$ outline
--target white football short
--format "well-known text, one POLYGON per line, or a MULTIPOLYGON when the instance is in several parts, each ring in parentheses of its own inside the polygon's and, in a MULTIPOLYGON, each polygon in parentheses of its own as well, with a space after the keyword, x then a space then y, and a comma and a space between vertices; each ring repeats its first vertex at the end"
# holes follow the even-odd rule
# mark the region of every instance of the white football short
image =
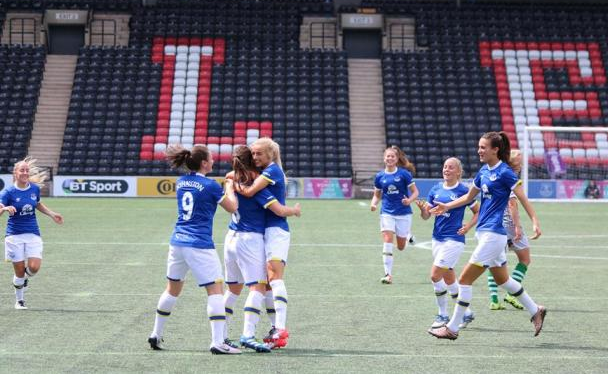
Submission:
POLYGON ((528 239, 522 227, 521 232, 522 234, 519 240, 516 241, 512 239, 515 237, 515 226, 505 226, 507 233, 508 243, 508 247, 510 250, 517 251, 527 249, 529 248, 529 244, 528 239))
POLYGON ((506 265, 506 256, 507 236, 489 231, 478 231, 475 235, 478 241, 478 243, 469 261, 469 263, 485 267, 500 267, 506 265))
POLYGON ((229 230, 225 237, 224 250, 225 280, 227 284, 244 284, 244 279, 241 270, 238 265, 237 258, 236 246, 237 242, 236 231, 232 230, 229 230))
POLYGON ((235 242, 237 262, 238 267, 242 275, 245 285, 250 286, 256 284, 267 284, 267 279, 266 260, 265 256, 263 235, 259 233, 245 232, 235 232, 235 242))
POLYGON ((189 269, 195 278, 199 287, 208 286, 215 283, 223 283, 222 269, 218 254, 215 249, 204 249, 170 245, 167 263, 167 279, 174 281, 183 281, 189 269))
POLYGON ((11 262, 20 262, 24 261, 28 258, 37 258, 42 259, 43 246, 43 242, 40 236, 32 233, 13 235, 5 237, 5 260, 11 262))
POLYGON ((395 216, 387 214, 380 214, 380 228, 381 232, 388 231, 394 232, 397 237, 403 238, 407 238, 411 231, 412 219, 412 214, 405 215, 395 216))
POLYGON ((457 241, 453 240, 439 241, 432 238, 432 252, 434 260, 433 263, 434 266, 445 269, 453 269, 457 263, 465 247, 464 243, 457 241))
POLYGON ((290 244, 290 232, 278 227, 268 227, 265 231, 264 237, 266 257, 266 261, 281 261, 287 264, 288 255, 290 244))

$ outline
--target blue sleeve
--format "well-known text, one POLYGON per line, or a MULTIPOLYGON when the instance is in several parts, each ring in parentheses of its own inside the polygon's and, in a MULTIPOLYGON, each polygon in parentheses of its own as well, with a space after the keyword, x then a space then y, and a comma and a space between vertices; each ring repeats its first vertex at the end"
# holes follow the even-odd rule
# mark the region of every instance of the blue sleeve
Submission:
POLYGON ((404 178, 406 183, 406 187, 409 187, 413 183, 413 179, 412 175, 409 171, 405 170, 404 171, 404 178))
POLYGON ((254 195, 254 198, 256 202, 257 203, 265 208, 266 208, 272 203, 277 201, 277 198, 267 189, 269 188, 265 188, 260 191, 254 195))
POLYGON ((224 192, 218 182, 214 180, 210 184, 208 188, 210 189, 210 193, 213 199, 216 203, 220 203, 221 201, 224 197, 224 192))
POLYGON ((382 190, 382 186, 380 182, 381 178, 381 173, 378 173, 375 178, 374 183, 374 187, 377 189, 382 190))
POLYGON ((434 198, 435 192, 437 188, 437 185, 434 185, 429 192, 427 199, 428 204, 434 207, 434 198))
POLYGON ((8 204, 9 195, 8 193, 8 189, 4 189, 4 190, 0 192, 0 203, 5 206, 9 205, 8 204))
POLYGON ((276 164, 274 164, 264 169, 262 173, 262 177, 265 179, 272 185, 276 184, 278 180, 282 177, 282 173, 279 168, 276 164))
POLYGON ((481 174, 482 173, 478 172, 475 177, 474 182, 474 187, 478 189, 479 190, 481 190, 481 174))
POLYGON ((501 176, 501 180, 502 184, 511 190, 513 190, 520 182, 519 177, 515 174, 511 168, 505 168, 505 170, 501 176))

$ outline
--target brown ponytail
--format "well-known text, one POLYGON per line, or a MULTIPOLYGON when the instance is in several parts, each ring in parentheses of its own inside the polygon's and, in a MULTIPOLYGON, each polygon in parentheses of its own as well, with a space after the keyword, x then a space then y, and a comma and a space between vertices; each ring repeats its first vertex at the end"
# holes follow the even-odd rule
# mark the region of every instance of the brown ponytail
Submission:
POLYGON ((253 160, 252 154, 250 149, 246 146, 239 146, 234 149, 232 160, 232 166, 235 173, 235 182, 245 185, 251 185, 253 182, 257 173, 257 169, 253 160))
POLYGON ((202 162, 209 160, 209 151, 207 147, 203 145, 196 145, 192 147, 192 150, 185 149, 181 144, 172 144, 167 147, 166 154, 167 161, 168 161, 173 169, 178 169, 184 167, 191 171, 200 171, 202 162))

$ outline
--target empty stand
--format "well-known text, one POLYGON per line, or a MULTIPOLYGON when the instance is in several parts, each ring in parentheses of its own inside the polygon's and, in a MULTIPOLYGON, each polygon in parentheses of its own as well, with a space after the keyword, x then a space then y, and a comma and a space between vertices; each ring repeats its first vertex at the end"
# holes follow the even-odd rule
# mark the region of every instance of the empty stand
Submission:
POLYGON ((31 135, 34 116, 36 110, 44 66, 45 54, 43 48, 25 45, 19 46, 0 45, 0 126, 2 133, 0 144, 0 173, 11 173, 13 164, 26 156, 31 135))
POLYGON ((476 150, 479 136, 485 132, 503 130, 508 133, 514 146, 522 147, 525 141, 531 145, 535 167, 531 169, 531 178, 548 176, 542 156, 546 150, 555 146, 569 166, 569 176, 577 174, 605 179, 608 172, 600 156, 596 166, 578 162, 582 153, 591 157, 602 154, 603 145, 585 133, 575 142, 556 141, 549 135, 532 134, 530 139, 523 139, 523 126, 607 126, 608 94, 603 63, 607 56, 606 32, 602 26, 608 15, 606 5, 508 5, 497 3, 464 4, 459 8, 452 3, 401 2, 386 0, 365 0, 362 5, 376 7, 387 14, 415 15, 417 43, 427 49, 408 53, 387 51, 383 57, 384 95, 387 142, 400 144, 416 163, 419 177, 441 177, 441 163, 448 156, 460 157, 466 166, 465 175, 470 177, 479 166, 476 150))
POLYGON ((60 174, 103 174, 166 175, 172 173, 164 160, 164 151, 168 144, 177 142, 187 145, 198 143, 207 144, 215 156, 214 175, 222 175, 230 169, 230 155, 235 145, 248 144, 262 136, 271 136, 281 145, 284 167, 289 176, 350 177, 352 173, 348 105, 348 76, 345 54, 336 51, 300 50, 298 44, 300 12, 324 12, 326 8, 321 1, 301 2, 298 8, 285 1, 252 2, 243 0, 226 2, 181 1, 160 1, 156 8, 136 8, 131 19, 130 47, 85 47, 79 55, 60 163, 60 174), (83 146, 89 150, 83 154, 83 146))

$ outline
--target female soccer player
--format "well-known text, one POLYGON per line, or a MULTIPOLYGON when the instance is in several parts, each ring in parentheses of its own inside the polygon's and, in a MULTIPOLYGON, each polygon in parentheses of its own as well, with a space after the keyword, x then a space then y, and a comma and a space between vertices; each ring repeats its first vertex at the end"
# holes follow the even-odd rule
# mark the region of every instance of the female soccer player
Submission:
POLYGON ((429 211, 433 214, 440 215, 472 201, 480 191, 482 192, 481 203, 476 235, 478 244, 459 278, 459 296, 452 317, 447 325, 441 328, 427 330, 430 334, 438 338, 455 340, 458 336, 459 324, 472 298, 472 284, 488 267, 498 284, 519 300, 530 313, 536 336, 541 332, 546 312, 545 307, 536 304, 519 283, 509 276, 506 265, 506 255, 507 235, 502 223, 502 217, 512 190, 518 198, 532 221, 534 230, 537 237, 541 235, 539 221, 521 186, 521 182, 507 163, 510 157, 510 142, 505 132, 490 132, 483 135, 479 141, 478 152, 481 162, 485 164, 480 170, 467 194, 449 203, 437 202, 436 206, 429 211))
POLYGON ((382 198, 382 205, 380 219, 380 224, 383 240, 383 259, 385 276, 380 279, 383 284, 392 284, 393 248, 393 234, 397 236, 397 248, 402 251, 405 247, 411 230, 412 218, 412 210, 410 204, 417 199, 419 192, 412 178, 415 168, 401 149, 396 146, 390 146, 384 152, 384 159, 385 169, 376 175, 374 184, 375 188, 370 207, 372 212, 376 211, 378 203, 382 198))
POLYGON ((14 185, 7 188, 0 193, 0 216, 6 211, 9 215, 6 229, 5 246, 5 260, 12 262, 14 271, 13 284, 15 288, 16 301, 14 308, 20 310, 27 309, 24 298, 25 289, 28 285, 28 279, 34 276, 40 269, 43 249, 43 245, 35 213, 36 209, 48 216, 57 224, 63 224, 63 216, 51 210, 40 201, 40 189, 48 177, 46 173, 37 168, 33 159, 26 158, 14 164, 13 175, 14 185))
MULTIPOLYGON (((271 343, 275 346, 286 346, 289 335, 286 326, 288 297, 285 283, 283 279, 285 266, 287 262, 290 240, 289 227, 286 218, 277 215, 270 211, 266 211, 266 226, 264 238, 269 283, 272 291, 272 298, 276 315, 275 319, 276 323, 264 339, 266 343, 271 343)), ((260 138, 250 145, 255 166, 263 171, 256 179, 251 186, 235 185, 237 192, 246 197, 251 197, 267 186, 274 197, 283 205, 285 205, 286 193, 286 177, 282 170, 279 145, 270 138, 260 138)))
MULTIPOLYGON (((240 342, 242 346, 261 352, 270 352, 271 348, 280 348, 284 342, 277 342, 278 345, 262 343, 255 340, 255 330, 260 317, 261 308, 265 298, 267 280, 266 259, 264 240, 264 235, 266 227, 266 209, 270 210, 279 217, 300 216, 301 210, 299 203, 292 208, 282 205, 267 187, 249 198, 237 193, 239 208, 233 215, 226 238, 225 260, 227 281, 229 288, 224 298, 226 310, 231 310, 240 292, 243 282, 249 287, 249 293, 244 309, 245 315, 243 332, 240 342)), ((258 173, 250 150, 244 146, 236 149, 233 159, 234 177, 235 181, 241 185, 248 186, 252 184, 258 173)))
POLYGON ((237 210, 237 202, 231 181, 227 181, 224 192, 219 184, 204 175, 212 170, 213 162, 212 155, 205 145, 196 145, 190 150, 185 149, 180 145, 173 145, 167 148, 167 159, 175 170, 184 167, 191 172, 176 181, 176 191, 178 210, 178 218, 170 242, 167 266, 167 287, 159 299, 154 327, 148 341, 152 349, 160 351, 165 322, 170 314, 182 290, 186 273, 191 270, 199 286, 206 288, 208 296, 207 305, 207 312, 210 322, 212 340, 209 351, 214 354, 240 354, 239 350, 224 344, 225 313, 223 299, 223 279, 221 265, 212 239, 213 219, 218 204, 230 214, 237 210))
MULTIPOLYGON (((528 239, 521 225, 518 208, 518 200, 514 193, 511 193, 508 205, 503 216, 503 225, 507 231, 508 247, 510 250, 514 251, 518 259, 518 263, 510 276, 521 284, 524 278, 531 260, 530 257, 530 252, 528 239)), ((488 286, 490 293, 490 310, 501 310, 505 309, 504 305, 500 303, 498 296, 498 292, 496 283, 491 273, 488 273, 488 286)), ((510 156, 510 165, 514 172, 519 175, 521 168, 521 152, 518 150, 512 150, 510 156)), ((517 309, 524 309, 523 305, 513 296, 507 294, 503 300, 517 309)))
MULTIPOLYGON (((447 293, 449 292, 454 300, 458 295, 458 288, 454 268, 464 250, 466 233, 474 226, 477 221, 479 210, 478 203, 474 200, 469 206, 474 215, 469 222, 463 225, 463 220, 465 212, 465 205, 454 209, 450 212, 435 217, 432 239, 432 251, 434 259, 431 269, 431 278, 436 297, 436 301, 438 308, 438 313, 430 329, 442 328, 449 320, 447 309, 448 302, 447 293)), ((437 184, 430 190, 427 201, 415 200, 423 219, 428 220, 432 214, 428 211, 438 202, 447 203, 468 193, 468 188, 460 182, 462 171, 462 164, 458 158, 452 157, 445 161, 443 167, 443 177, 444 181, 437 184)), ((461 324, 461 329, 474 320, 474 313, 468 309, 461 324)))

